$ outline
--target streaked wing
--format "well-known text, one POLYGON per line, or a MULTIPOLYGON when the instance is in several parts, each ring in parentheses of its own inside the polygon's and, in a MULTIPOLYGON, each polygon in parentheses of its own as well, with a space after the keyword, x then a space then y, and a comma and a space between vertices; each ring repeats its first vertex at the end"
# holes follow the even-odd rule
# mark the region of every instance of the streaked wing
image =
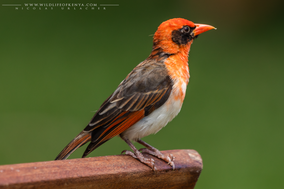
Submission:
POLYGON ((84 130, 87 131, 92 132, 92 141, 83 156, 83 157, 102 144, 111 138, 121 133, 144 117, 148 115, 153 111, 165 103, 171 93, 172 87, 172 81, 168 74, 167 70, 162 62, 150 61, 146 60, 138 65, 126 78, 118 87, 114 93, 105 101, 96 113, 88 125, 84 130))

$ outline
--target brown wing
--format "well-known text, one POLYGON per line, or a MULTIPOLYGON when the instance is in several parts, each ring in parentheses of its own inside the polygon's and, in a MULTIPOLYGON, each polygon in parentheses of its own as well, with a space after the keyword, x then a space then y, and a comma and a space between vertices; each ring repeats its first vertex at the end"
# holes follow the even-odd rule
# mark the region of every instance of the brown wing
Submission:
POLYGON ((105 101, 96 113, 84 131, 91 132, 92 138, 90 143, 83 156, 84 157, 96 148, 111 138, 121 133, 138 121, 165 103, 171 92, 173 83, 162 61, 160 62, 146 60, 138 65, 126 78, 118 87, 114 93, 105 101))

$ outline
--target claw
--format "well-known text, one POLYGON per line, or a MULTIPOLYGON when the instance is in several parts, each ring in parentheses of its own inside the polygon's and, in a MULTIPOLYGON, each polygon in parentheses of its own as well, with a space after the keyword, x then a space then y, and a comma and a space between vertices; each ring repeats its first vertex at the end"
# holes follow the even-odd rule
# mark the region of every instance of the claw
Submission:
POLYGON ((121 154, 125 153, 125 155, 129 155, 136 159, 138 159, 136 155, 132 152, 128 150, 124 150, 124 152, 123 150, 121 154))
POLYGON ((145 158, 138 150, 138 154, 137 152, 136 154, 131 151, 127 150, 123 150, 121 154, 125 153, 126 155, 130 155, 132 157, 139 160, 141 162, 147 165, 154 171, 156 171, 157 170, 155 166, 155 162, 154 159, 150 158, 145 158))
POLYGON ((158 158, 163 160, 169 164, 173 169, 174 171, 175 167, 174 160, 176 158, 171 154, 170 154, 167 156, 166 156, 163 154, 158 150, 154 148, 149 149, 147 148, 142 148, 138 150, 142 153, 146 153, 154 156, 158 158))
POLYGON ((167 163, 172 166, 173 170, 175 170, 175 166, 174 161, 175 157, 171 154, 170 153, 168 157, 172 160, 171 161, 167 163))

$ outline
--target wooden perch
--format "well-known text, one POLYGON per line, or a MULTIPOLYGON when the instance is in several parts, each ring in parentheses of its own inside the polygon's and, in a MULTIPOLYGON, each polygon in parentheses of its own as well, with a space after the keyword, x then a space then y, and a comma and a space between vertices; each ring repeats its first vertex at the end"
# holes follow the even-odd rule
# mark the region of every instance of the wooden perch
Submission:
POLYGON ((113 188, 117 189, 128 188, 145 188, 149 189, 154 188, 169 188, 173 189, 178 188, 186 188, 193 189, 201 172, 203 164, 200 156, 195 150, 170 150, 161 152, 167 154, 171 153, 175 158, 175 163, 176 169, 174 170, 165 162, 149 155, 145 154, 146 157, 150 157, 154 159, 157 170, 156 172, 152 171, 149 167, 143 164, 131 157, 126 155, 107 156, 86 158, 65 160, 41 162, 7 165, 0 166, 0 189, 36 188, 45 189, 49 188, 56 189, 62 188, 75 189, 88 189, 92 188, 101 189, 108 189, 113 188))

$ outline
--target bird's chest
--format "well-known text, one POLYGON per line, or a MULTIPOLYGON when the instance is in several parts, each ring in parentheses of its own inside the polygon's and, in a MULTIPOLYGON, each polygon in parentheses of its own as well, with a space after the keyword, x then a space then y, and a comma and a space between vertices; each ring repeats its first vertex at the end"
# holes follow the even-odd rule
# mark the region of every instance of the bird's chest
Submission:
POLYGON ((151 134, 155 134, 165 126, 180 112, 185 95, 187 83, 185 82, 179 81, 181 82, 176 82, 170 95, 167 101, 160 107, 154 111, 149 115, 143 118, 128 129, 122 134, 122 135, 131 140, 134 140, 142 138, 151 134))

